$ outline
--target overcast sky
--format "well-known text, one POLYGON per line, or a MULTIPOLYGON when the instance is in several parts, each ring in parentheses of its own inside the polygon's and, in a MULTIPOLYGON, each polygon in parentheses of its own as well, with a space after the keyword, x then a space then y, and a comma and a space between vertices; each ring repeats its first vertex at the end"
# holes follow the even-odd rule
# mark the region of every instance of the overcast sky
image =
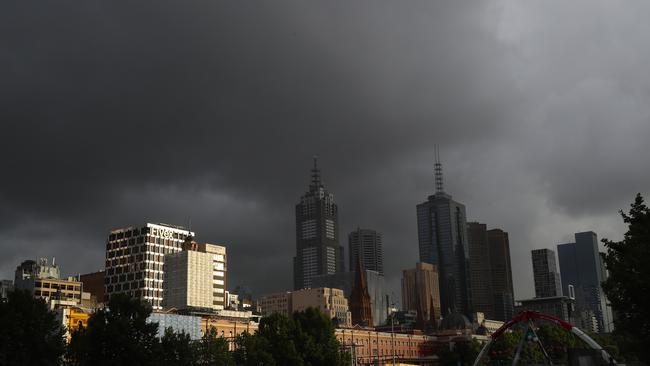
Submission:
POLYGON ((24 259, 55 256, 65 275, 103 269, 104 245, 111 228, 155 222, 185 224, 189 215, 199 240, 228 246, 230 285, 245 284, 258 294, 291 288, 295 247, 294 206, 308 187, 312 154, 319 154, 324 182, 339 204, 340 242, 347 249, 347 233, 358 226, 383 232, 386 273, 397 297, 401 272, 418 260, 415 206, 433 192, 433 144, 440 143, 446 191, 467 206, 467 218, 509 231, 516 299, 533 296, 530 250, 569 241, 575 231, 593 230, 602 238, 620 239, 625 229, 616 211, 627 208, 637 192, 649 194, 650 80, 650 2, 644 1, 394 1, 64 1, 48 2, 11 0, 0 3, 0 167, 0 278, 13 278, 13 270, 24 259))

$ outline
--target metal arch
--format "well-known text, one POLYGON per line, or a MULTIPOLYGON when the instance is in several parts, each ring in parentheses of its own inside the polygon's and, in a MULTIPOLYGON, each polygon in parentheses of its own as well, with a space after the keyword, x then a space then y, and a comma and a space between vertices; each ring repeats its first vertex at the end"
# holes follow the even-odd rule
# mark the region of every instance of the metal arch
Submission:
POLYGON ((601 346, 585 333, 578 328, 565 321, 554 316, 533 311, 527 311, 522 312, 506 323, 496 331, 490 335, 490 339, 484 346, 479 353, 473 365, 473 366, 477 366, 494 341, 502 335, 506 331, 513 326, 518 323, 538 319, 546 320, 569 331, 580 339, 592 348, 599 351, 604 361, 605 361, 609 364, 617 364, 616 362, 601 346))

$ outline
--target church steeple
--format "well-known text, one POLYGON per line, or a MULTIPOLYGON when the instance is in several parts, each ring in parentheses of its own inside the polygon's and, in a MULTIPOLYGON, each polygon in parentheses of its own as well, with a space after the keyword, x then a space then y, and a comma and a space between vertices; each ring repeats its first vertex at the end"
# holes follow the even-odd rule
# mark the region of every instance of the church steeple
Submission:
POLYGON ((371 309, 370 298, 365 279, 365 273, 359 257, 357 261, 355 273, 355 281, 351 296, 351 307, 352 325, 373 326, 372 310, 371 309))

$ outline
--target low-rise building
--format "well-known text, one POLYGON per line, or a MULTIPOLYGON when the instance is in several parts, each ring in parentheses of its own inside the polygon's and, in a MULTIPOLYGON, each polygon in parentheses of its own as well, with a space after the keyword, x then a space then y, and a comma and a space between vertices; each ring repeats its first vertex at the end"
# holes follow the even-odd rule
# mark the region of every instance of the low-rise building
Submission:
POLYGON ((258 307, 260 312, 263 316, 268 316, 274 313, 278 313, 286 316, 290 315, 292 311, 291 298, 291 292, 280 292, 278 293, 274 293, 262 296, 257 300, 258 307))
POLYGON ((104 302, 105 280, 105 272, 103 271, 91 272, 93 273, 82 274, 79 276, 79 280, 83 285, 83 291, 89 293, 96 303, 100 303, 104 302))
POLYGON ((47 302, 51 300, 61 300, 72 301, 78 305, 81 304, 82 294, 82 283, 72 276, 65 279, 60 279, 60 269, 54 262, 50 265, 46 258, 41 258, 38 262, 31 260, 27 260, 21 263, 17 268, 15 272, 15 276, 14 285, 16 289, 26 290, 33 294, 35 298, 42 298, 47 302))
POLYGON ((419 360, 418 364, 422 364, 422 361, 429 358, 433 362, 425 364, 433 364, 434 357, 432 347, 437 337, 428 336, 423 334, 379 332, 374 330, 356 327, 351 328, 339 328, 335 330, 336 337, 344 349, 349 352, 352 358, 356 360, 356 364, 372 364, 383 365, 392 364, 393 357, 396 362, 405 362, 408 360, 419 360))
POLYGON ((202 317, 191 315, 185 315, 170 313, 154 312, 147 318, 147 322, 152 323, 158 323, 158 331, 157 336, 162 337, 167 328, 171 328, 174 332, 179 333, 183 332, 189 335, 191 340, 198 340, 202 337, 201 327, 202 317))
POLYGON ((310 307, 318 309, 322 312, 338 322, 339 325, 351 325, 351 314, 349 310, 348 300, 345 298, 343 290, 339 289, 323 287, 325 288, 314 288, 298 290, 291 293, 291 312, 303 311, 310 307))

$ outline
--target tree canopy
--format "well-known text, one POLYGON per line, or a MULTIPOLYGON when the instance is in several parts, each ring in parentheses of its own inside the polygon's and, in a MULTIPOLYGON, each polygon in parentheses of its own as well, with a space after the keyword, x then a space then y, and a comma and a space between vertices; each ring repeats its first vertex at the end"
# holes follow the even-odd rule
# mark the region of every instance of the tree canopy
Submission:
POLYGON ((645 204, 642 195, 638 193, 628 213, 620 212, 624 222, 629 227, 622 241, 603 240, 608 251, 603 258, 610 276, 603 284, 603 288, 612 306, 615 316, 615 333, 624 340, 620 345, 622 354, 627 357, 633 355, 646 362, 650 361, 650 305, 650 210, 645 204))
POLYGON ((8 294, 7 302, 0 302, 0 365, 59 365, 65 350, 64 331, 61 324, 57 321, 55 313, 49 310, 44 300, 34 298, 30 292, 23 290, 16 290, 8 294))

